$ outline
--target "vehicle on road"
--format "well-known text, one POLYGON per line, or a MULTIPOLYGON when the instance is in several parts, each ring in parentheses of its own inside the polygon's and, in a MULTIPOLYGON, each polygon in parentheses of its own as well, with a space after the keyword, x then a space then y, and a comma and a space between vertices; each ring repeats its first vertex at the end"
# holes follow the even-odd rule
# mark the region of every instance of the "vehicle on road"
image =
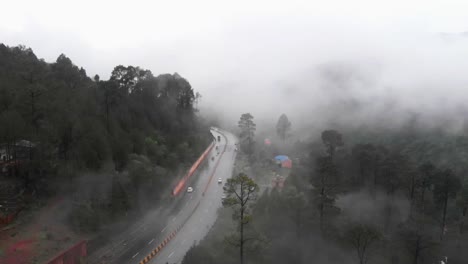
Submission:
POLYGON ((222 178, 218 178, 218 184, 221 184, 222 182, 222 178))
POLYGON ((218 138, 217 136, 218 139, 218 143, 221 139, 221 138, 218 134, 218 138))
POLYGON ((188 187, 187 189, 187 193, 192 193, 193 192, 193 188, 192 187, 188 187))
POLYGON ((226 198, 226 194, 223 193, 221 197, 222 201, 223 200, 226 198))

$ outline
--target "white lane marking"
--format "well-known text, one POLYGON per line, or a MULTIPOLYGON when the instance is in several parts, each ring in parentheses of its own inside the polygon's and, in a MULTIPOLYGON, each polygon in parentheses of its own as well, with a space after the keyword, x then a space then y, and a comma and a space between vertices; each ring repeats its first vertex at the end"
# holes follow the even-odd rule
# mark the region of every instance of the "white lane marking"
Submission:
POLYGON ((165 228, 161 230, 161 233, 165 231, 167 227, 167 225, 165 228))
POLYGON ((143 223, 141 226, 140 224, 140 226, 130 233, 131 234, 133 234, 140 230, 144 225, 143 223))
POLYGON ((154 237, 148 244, 148 245, 152 243, 154 241, 154 237))
POLYGON ((169 258, 175 253, 173 252, 167 257, 169 258))
POLYGON ((136 257, 139 253, 138 251, 132 258, 132 259, 136 257))

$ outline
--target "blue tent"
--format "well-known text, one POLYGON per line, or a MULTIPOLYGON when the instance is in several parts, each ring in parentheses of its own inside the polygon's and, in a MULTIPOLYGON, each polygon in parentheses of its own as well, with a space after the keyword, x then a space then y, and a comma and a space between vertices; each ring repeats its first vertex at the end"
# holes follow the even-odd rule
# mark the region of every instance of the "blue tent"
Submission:
POLYGON ((288 168, 292 168, 292 162, 289 158, 288 156, 283 155, 279 155, 275 157, 276 162, 281 166, 279 167, 288 168))
POLYGON ((275 160, 281 161, 282 162, 286 160, 289 160, 289 157, 284 155, 279 155, 275 157, 275 160))

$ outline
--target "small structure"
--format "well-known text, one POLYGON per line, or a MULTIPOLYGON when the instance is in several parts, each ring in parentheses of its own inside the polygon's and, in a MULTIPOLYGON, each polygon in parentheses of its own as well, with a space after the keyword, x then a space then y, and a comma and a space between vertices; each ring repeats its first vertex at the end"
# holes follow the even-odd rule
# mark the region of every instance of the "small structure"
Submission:
POLYGON ((35 144, 27 140, 20 140, 13 144, 5 144, 7 143, 0 144, 0 162, 7 162, 13 160, 25 160, 29 159, 31 151, 31 150, 35 148, 35 144))
POLYGON ((29 161, 33 157, 36 145, 29 141, 25 140, 21 140, 14 143, 7 144, 7 143, 0 144, 0 174, 7 174, 11 175, 14 170, 15 172, 22 163, 29 161))
POLYGON ((292 168, 292 162, 289 158, 288 156, 283 155, 279 155, 275 157, 275 160, 279 167, 282 168, 292 168))
POLYGON ((275 188, 282 189, 284 186, 285 179, 282 175, 281 177, 278 173, 278 175, 274 176, 272 180, 272 188, 275 188))

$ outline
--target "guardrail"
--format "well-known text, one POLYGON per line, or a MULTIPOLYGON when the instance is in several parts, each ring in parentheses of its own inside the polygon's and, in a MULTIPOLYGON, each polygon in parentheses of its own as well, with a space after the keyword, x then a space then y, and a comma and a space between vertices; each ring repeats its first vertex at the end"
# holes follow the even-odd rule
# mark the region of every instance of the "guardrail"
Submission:
POLYGON ((174 196, 178 195, 183 189, 185 186, 188 179, 193 175, 196 170, 200 165, 206 158, 207 157, 209 152, 211 151, 215 144, 213 141, 203 153, 192 166, 189 170, 187 174, 180 180, 174 189, 173 188, 172 195, 174 196))
POLYGON ((170 233, 170 235, 165 238, 161 243, 139 262, 139 264, 145 264, 147 263, 153 258, 170 242, 182 228, 185 224, 190 218, 197 209, 200 203, 200 201, 199 201, 190 214, 184 221, 182 224, 177 227, 174 231, 170 233))
POLYGON ((85 263, 87 255, 87 241, 83 240, 70 248, 62 252, 46 263, 51 264, 68 264, 85 263))
MULTIPOLYGON (((139 262, 139 264, 145 264, 147 263, 157 255, 176 235, 188 221, 195 212, 199 206, 201 201, 200 199, 196 205, 188 216, 181 225, 180 225, 164 239, 161 243, 139 262)), ((220 133, 225 139, 226 143, 222 152, 217 162, 205 188, 203 192, 203 197, 209 185, 215 173, 222 156, 225 152, 227 147, 228 141, 226 136, 222 133, 218 131, 216 132, 220 133)))

